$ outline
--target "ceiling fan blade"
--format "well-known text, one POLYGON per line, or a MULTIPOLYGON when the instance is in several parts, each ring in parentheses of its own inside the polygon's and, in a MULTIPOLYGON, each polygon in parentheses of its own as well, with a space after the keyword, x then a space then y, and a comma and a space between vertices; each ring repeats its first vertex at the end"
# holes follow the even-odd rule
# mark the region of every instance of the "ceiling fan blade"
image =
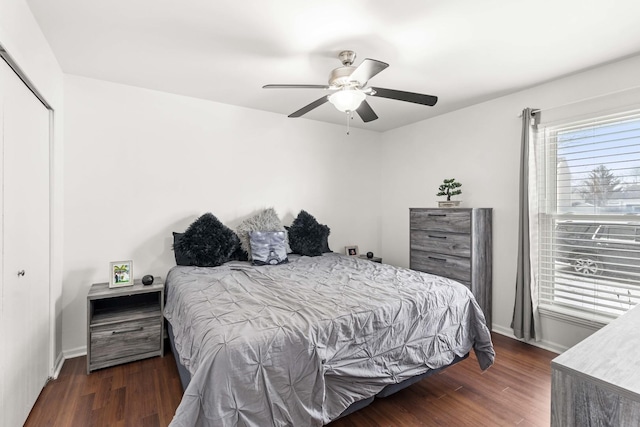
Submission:
POLYGON ((289 115, 288 117, 293 118, 301 117, 303 115, 314 109, 327 102, 328 100, 328 95, 326 95, 311 103, 297 111, 289 115))
POLYGON ((296 84, 268 84, 263 86, 263 88, 268 89, 292 89, 290 88, 299 89, 330 89, 332 86, 324 85, 318 85, 296 84))
POLYGON ((357 109, 356 111, 363 121, 364 123, 369 122, 378 119, 378 117, 370 105, 366 100, 363 100, 361 104, 357 109))
POLYGON ((433 106, 438 102, 438 97, 435 96, 403 91, 387 89, 383 88, 373 87, 371 88, 376 92, 371 94, 373 96, 381 97, 420 104, 429 106, 433 106))
POLYGON ((373 59, 365 58, 361 64, 353 71, 349 78, 350 81, 358 81, 363 87, 367 82, 367 81, 385 69, 389 66, 389 64, 373 59))

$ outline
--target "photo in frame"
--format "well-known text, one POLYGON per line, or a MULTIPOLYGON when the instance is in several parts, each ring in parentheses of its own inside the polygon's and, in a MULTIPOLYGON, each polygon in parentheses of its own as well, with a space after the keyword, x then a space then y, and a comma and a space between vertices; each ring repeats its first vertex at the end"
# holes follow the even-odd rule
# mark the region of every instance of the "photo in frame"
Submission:
POLYGON ((359 254, 358 246, 345 246, 345 254, 349 256, 358 256, 359 254))
POLYGON ((127 261, 119 261, 110 263, 109 271, 110 276, 109 287, 112 288, 130 286, 134 284, 133 271, 133 260, 127 261))

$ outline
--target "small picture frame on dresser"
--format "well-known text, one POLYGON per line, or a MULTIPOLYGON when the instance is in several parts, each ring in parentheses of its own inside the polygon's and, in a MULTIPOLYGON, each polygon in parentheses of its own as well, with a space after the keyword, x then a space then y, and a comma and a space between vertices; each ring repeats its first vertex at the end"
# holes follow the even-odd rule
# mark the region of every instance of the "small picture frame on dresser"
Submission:
POLYGON ((133 271, 133 263, 132 259, 127 261, 118 261, 110 263, 109 272, 110 277, 109 284, 109 288, 114 288, 127 286, 131 286, 134 284, 133 271))
POLYGON ((357 256, 359 255, 358 246, 345 246, 345 254, 349 256, 357 256))

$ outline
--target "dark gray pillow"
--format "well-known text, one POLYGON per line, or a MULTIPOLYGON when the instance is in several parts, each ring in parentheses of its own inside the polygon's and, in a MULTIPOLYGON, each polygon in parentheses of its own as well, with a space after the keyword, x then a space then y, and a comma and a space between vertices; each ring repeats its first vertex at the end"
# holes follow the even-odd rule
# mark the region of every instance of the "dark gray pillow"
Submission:
POLYGON ((191 262, 191 265, 206 267, 218 266, 230 260, 239 245, 239 240, 236 234, 229 228, 224 225, 212 213, 206 213, 193 222, 183 234, 181 239, 174 243, 174 252, 179 253, 191 262))
POLYGON ((330 248, 328 244, 328 239, 330 232, 330 228, 326 225, 320 224, 323 229, 322 250, 323 253, 328 253, 333 252, 330 248))
POLYGON ((274 265, 283 264, 288 262, 285 240, 285 231, 280 231, 276 232, 270 231, 253 231, 249 233, 251 249, 252 265, 274 265))
POLYGON ((301 255, 312 256, 318 256, 326 251, 330 251, 327 240, 330 230, 326 225, 319 224, 313 216, 306 211, 302 210, 294 220, 288 230, 290 246, 293 252, 301 255))
POLYGON ((173 248, 175 257, 176 265, 183 266, 188 266, 192 265, 191 260, 185 255, 181 249, 181 245, 179 243, 182 239, 184 233, 173 232, 173 240, 174 238, 173 248))
POLYGON ((232 255, 230 260, 239 261, 247 261, 249 260, 248 253, 242 249, 240 243, 232 255))

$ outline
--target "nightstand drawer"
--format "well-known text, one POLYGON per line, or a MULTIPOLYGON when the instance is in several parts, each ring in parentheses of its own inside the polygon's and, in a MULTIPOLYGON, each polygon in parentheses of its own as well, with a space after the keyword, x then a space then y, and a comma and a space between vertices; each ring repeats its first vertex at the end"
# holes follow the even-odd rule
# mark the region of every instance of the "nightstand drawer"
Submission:
POLYGON ((469 211, 456 211, 449 209, 430 209, 427 211, 411 210, 410 215, 410 229, 415 230, 423 230, 440 231, 458 233, 470 233, 471 229, 471 216, 469 211))
POLYGON ((123 358, 145 353, 157 351, 161 350, 161 329, 162 325, 160 316, 149 318, 92 327, 90 334, 91 352, 90 363, 94 364, 123 358))
POLYGON ((469 258, 458 257, 436 253, 411 250, 410 268, 415 270, 422 271, 461 281, 468 283, 471 279, 471 263, 469 258))
POLYGON ((436 231, 415 230, 410 233, 410 246, 411 250, 418 250, 422 251, 453 255, 460 257, 470 257, 471 253, 471 235, 467 234, 455 234, 436 231))

